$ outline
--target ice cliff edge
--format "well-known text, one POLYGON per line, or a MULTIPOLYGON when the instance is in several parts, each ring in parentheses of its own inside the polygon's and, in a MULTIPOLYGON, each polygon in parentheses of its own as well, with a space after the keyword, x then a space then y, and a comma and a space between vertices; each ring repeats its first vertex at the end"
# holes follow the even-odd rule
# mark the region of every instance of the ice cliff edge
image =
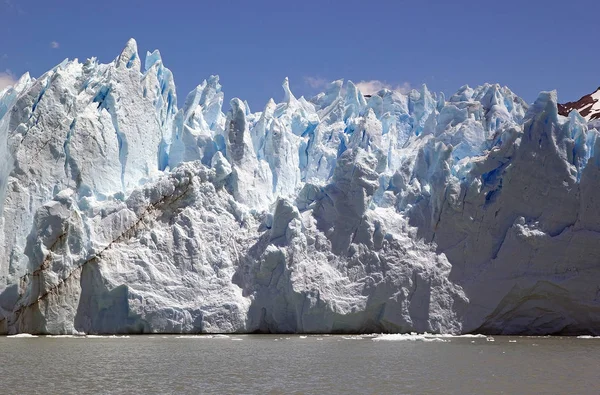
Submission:
POLYGON ((157 50, 141 59, 133 39, 112 63, 65 61, 36 80, 26 75, 0 95, 0 334, 24 332, 61 334, 76 333, 355 332, 409 332, 533 334, 600 334, 600 150, 597 130, 574 110, 566 117, 558 114, 556 92, 543 92, 531 107, 504 86, 488 84, 475 88, 465 86, 449 98, 429 92, 425 86, 406 94, 385 89, 366 99, 351 81, 333 81, 324 92, 310 99, 296 98, 285 79, 283 103, 268 102, 262 112, 252 112, 242 100, 232 99, 226 115, 223 111, 224 96, 217 76, 211 76, 178 103, 173 76, 157 50))

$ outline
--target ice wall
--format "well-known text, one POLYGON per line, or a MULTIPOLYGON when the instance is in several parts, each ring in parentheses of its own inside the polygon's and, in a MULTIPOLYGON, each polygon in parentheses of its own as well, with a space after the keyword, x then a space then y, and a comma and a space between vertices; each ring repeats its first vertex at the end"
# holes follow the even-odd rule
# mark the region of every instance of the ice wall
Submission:
POLYGON ((574 333, 599 334, 600 314, 597 289, 600 223, 597 193, 600 180, 596 129, 574 111, 567 117, 558 116, 555 92, 542 93, 531 107, 507 88, 491 84, 473 88, 465 86, 448 99, 423 87, 405 94, 385 89, 367 99, 351 81, 335 81, 314 98, 295 97, 286 78, 283 83, 283 102, 269 101, 262 112, 253 113, 240 99, 232 99, 227 113, 223 112, 224 95, 218 76, 211 76, 189 94, 179 109, 173 76, 157 51, 146 54, 143 71, 135 40, 131 40, 112 63, 65 61, 36 80, 24 75, 15 86, 0 92, 0 220, 0 333, 303 332, 405 332, 574 333))

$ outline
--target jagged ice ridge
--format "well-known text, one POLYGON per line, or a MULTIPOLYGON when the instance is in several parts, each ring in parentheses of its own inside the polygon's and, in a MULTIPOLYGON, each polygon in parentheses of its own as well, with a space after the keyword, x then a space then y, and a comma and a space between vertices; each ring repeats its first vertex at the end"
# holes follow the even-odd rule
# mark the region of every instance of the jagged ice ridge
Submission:
POLYGON ((507 88, 489 84, 474 89, 466 86, 449 98, 430 93, 425 86, 406 95, 385 89, 366 99, 351 81, 335 81, 311 100, 293 96, 286 78, 282 103, 269 101, 262 112, 251 112, 247 103, 234 98, 226 115, 223 111, 224 95, 216 75, 203 82, 178 106, 173 76, 157 51, 147 54, 143 68, 133 39, 112 63, 65 61, 36 80, 27 74, 0 95, 0 333, 138 333, 313 332, 558 333, 600 334, 600 198, 600 161, 598 131, 574 110, 568 117, 558 116, 556 92, 543 92, 531 107, 507 88))

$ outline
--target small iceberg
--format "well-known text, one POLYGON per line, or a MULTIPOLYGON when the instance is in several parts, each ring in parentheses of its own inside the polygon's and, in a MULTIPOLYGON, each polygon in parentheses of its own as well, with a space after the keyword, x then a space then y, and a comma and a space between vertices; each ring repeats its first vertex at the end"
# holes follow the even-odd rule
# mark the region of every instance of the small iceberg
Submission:
POLYGON ((447 338, 452 336, 446 335, 435 335, 427 333, 419 334, 414 332, 409 334, 382 334, 375 337, 371 339, 374 341, 411 341, 434 342, 451 342, 447 338))

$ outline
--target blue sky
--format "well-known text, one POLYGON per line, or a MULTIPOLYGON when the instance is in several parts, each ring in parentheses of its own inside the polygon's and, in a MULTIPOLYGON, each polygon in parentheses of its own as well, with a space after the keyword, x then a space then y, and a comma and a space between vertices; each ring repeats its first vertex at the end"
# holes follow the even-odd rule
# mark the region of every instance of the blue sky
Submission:
POLYGON ((147 50, 160 49, 165 65, 174 72, 180 102, 193 87, 212 74, 219 74, 227 100, 236 97, 248 100, 253 110, 261 110, 268 99, 282 100, 281 81, 288 76, 295 95, 311 95, 319 91, 326 81, 342 78, 364 83, 362 87, 384 85, 399 89, 427 84, 430 89, 451 94, 464 84, 477 85, 486 82, 497 82, 510 88, 531 103, 541 90, 558 89, 560 102, 576 99, 600 86, 600 51, 597 44, 600 37, 600 0, 531 0, 473 1, 462 0, 312 1, 153 1, 106 0, 96 1, 0 0, 0 84, 27 71, 36 77, 66 58, 84 59, 94 56, 107 63, 117 56, 129 37, 136 38, 142 58, 147 50))

